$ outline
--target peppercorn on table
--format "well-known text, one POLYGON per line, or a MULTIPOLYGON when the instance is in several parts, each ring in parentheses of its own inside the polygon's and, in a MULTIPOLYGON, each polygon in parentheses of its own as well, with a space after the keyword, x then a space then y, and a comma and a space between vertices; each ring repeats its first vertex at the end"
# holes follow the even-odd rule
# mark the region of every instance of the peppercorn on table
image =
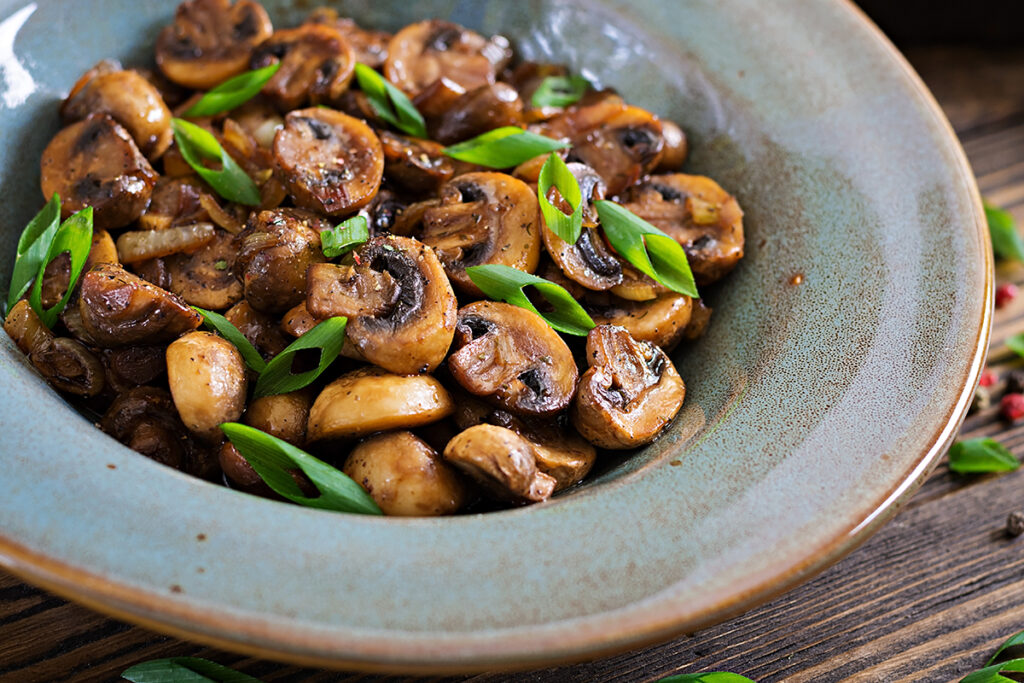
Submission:
MULTIPOLYGON (((717 670, 733 671, 759 681, 953 681, 982 666, 999 643, 1024 627, 1024 539, 1013 536, 1024 528, 1024 469, 1000 475, 955 475, 943 461, 902 512, 859 549, 814 580, 760 608, 712 628, 666 644, 594 662, 527 673, 486 675, 431 680, 491 682, 654 681, 670 674, 717 670)), ((173 656, 206 657, 266 681, 395 681, 411 679, 307 670, 215 650, 166 637, 106 618, 0 573, 0 681, 111 681, 129 666, 150 659, 173 656)), ((1002 51, 971 48, 927 48, 907 54, 939 100, 961 138, 985 197, 1024 222, 1024 49, 1002 51)), ((1008 286, 1000 289, 989 355, 989 374, 962 431, 962 439, 989 435, 1024 457, 1024 423, 1015 426, 1005 416, 1016 415, 1016 398, 1002 399, 1007 394, 1024 393, 1024 361, 1006 347, 1007 339, 1024 330, 1024 297, 1008 286)), ((1024 285, 1024 265, 998 262, 997 285, 1024 285)))

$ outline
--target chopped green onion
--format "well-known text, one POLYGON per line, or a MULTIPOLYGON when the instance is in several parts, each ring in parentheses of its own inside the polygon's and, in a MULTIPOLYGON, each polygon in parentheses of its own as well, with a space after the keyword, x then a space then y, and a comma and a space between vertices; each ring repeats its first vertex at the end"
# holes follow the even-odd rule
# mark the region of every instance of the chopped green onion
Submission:
POLYGON ((578 182, 565 163, 557 154, 552 153, 546 161, 541 170, 538 181, 538 198, 545 225, 561 239, 571 245, 575 244, 580 237, 582 226, 582 197, 578 182), (552 187, 556 187, 563 198, 574 210, 568 216, 548 201, 547 195, 552 187))
POLYGON ((1016 677, 1012 678, 1000 675, 1003 672, 1024 672, 1024 658, 1018 658, 1009 660, 1001 663, 992 665, 976 671, 961 679, 960 683, 1013 683, 1021 679, 1016 677))
POLYGON ((1020 465, 1018 459, 1004 446, 992 438, 976 438, 955 443, 949 450, 949 464, 950 470, 960 473, 981 473, 1002 472, 1016 470, 1020 465))
POLYGON ((281 66, 281 62, 277 62, 268 66, 241 74, 225 81, 204 94, 200 100, 182 114, 184 116, 193 118, 215 115, 238 107, 246 102, 259 93, 262 88, 274 75, 281 66))
POLYGON ((551 107, 565 107, 575 103, 584 95, 589 85, 586 79, 578 75, 571 76, 548 76, 543 79, 531 97, 531 105, 536 108, 551 107))
POLYGON ((242 332, 223 316, 217 313, 193 306, 192 308, 203 316, 205 325, 209 328, 213 329, 237 348, 248 366, 257 373, 263 372, 267 365, 258 351, 242 333, 242 332))
POLYGON ((372 68, 362 63, 357 63, 355 67, 355 75, 359 83, 360 88, 366 95, 378 116, 405 133, 418 138, 427 138, 427 133, 424 118, 406 95, 372 68))
POLYGON ((45 265, 44 260, 60 224, 61 202, 56 192, 51 199, 27 225, 19 238, 7 301, 8 312, 25 293, 35 280, 39 272, 45 265))
POLYGON ((93 226, 93 207, 86 207, 63 222, 54 235, 41 264, 29 297, 29 303, 44 324, 52 329, 59 315, 65 308, 72 295, 90 252, 92 244, 93 226), (51 308, 44 310, 41 301, 43 283, 46 266, 64 252, 70 253, 70 275, 67 288, 61 300, 51 308))
POLYGON ((134 683, 261 683, 258 679, 205 659, 189 657, 174 657, 147 661, 131 667, 123 672, 120 676, 134 683))
POLYGON ((730 672, 718 671, 688 674, 679 674, 660 679, 654 683, 757 683, 754 681, 744 676, 730 672))
POLYGON ((332 229, 326 230, 320 233, 323 254, 328 258, 334 258, 344 254, 365 242, 369 239, 369 233, 367 219, 363 216, 357 215, 348 219, 332 229))
POLYGON ((335 511, 381 515, 381 511, 370 495, 357 483, 342 472, 287 442, 248 426, 236 423, 224 423, 220 427, 235 447, 267 485, 277 493, 291 501, 305 506, 335 511), (319 490, 320 496, 311 498, 305 496, 289 470, 299 468, 319 490))
POLYGON ((447 156, 463 161, 497 169, 510 168, 543 154, 570 147, 569 143, 564 142, 530 132, 514 126, 507 126, 492 130, 471 139, 445 148, 444 152, 447 156))
POLYGON ((994 253, 1001 258, 1024 262, 1024 241, 1017 230, 1013 216, 1008 212, 992 205, 985 201, 984 209, 990 233, 994 253))
POLYGON ((208 131, 190 122, 174 117, 172 124, 175 140, 179 150, 186 161, 220 196, 230 201, 250 206, 258 206, 261 201, 259 190, 253 181, 223 148, 214 136, 208 131), (221 162, 222 169, 218 170, 207 168, 203 163, 203 158, 221 162))
POLYGON ((311 383, 337 358, 344 341, 347 317, 332 317, 322 322, 293 342, 269 362, 258 378, 254 393, 257 398, 265 396, 287 393, 303 388, 311 383), (292 373, 292 365, 298 352, 307 349, 320 350, 320 360, 316 369, 296 374, 292 373))
POLYGON ((1020 631, 1015 634, 1002 643, 986 664, 986 666, 994 664, 1004 652, 1011 648, 1024 649, 1024 631, 1020 631))
POLYGON ((526 309, 538 314, 554 329, 567 334, 586 336, 596 325, 579 303, 560 285, 536 276, 505 265, 488 264, 468 267, 465 271, 475 285, 491 299, 500 300, 526 309), (541 313, 522 291, 524 286, 533 286, 542 297, 554 307, 554 311, 549 313, 541 313))
POLYGON ((699 296, 685 252, 676 240, 622 206, 607 200, 597 200, 595 204, 606 237, 612 248, 639 270, 674 291, 695 298, 699 296))

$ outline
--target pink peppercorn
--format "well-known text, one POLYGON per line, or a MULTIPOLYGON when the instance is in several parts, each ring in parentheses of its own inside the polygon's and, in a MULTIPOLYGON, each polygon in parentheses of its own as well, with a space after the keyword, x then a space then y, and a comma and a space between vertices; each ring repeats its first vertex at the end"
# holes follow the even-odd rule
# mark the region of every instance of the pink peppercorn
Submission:
POLYGON ((1013 300, 1018 295, 1018 289, 1016 285, 1012 283, 1005 283, 997 287, 995 294, 995 308, 1002 308, 1013 300))
POLYGON ((996 381, 996 374, 989 370, 985 370, 981 375, 979 379, 979 386, 986 387, 992 386, 996 381))
POLYGON ((1018 393, 1007 393, 1002 398, 1000 402, 1000 413, 1003 418, 1011 422, 1015 422, 1019 419, 1024 418, 1024 394, 1018 393))

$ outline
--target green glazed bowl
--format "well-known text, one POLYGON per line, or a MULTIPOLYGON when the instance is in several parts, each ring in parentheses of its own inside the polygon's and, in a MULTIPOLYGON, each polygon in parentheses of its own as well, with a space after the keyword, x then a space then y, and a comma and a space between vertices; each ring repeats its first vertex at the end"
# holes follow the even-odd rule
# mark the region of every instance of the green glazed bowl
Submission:
MULTIPOLYGON (((679 122, 691 138, 688 171, 710 175, 737 196, 746 213, 747 255, 734 273, 705 294, 715 311, 708 336, 674 354, 689 393, 672 432, 636 456, 611 458, 599 476, 579 490, 530 508, 444 519, 386 519, 327 513, 269 501, 197 481, 138 456, 103 434, 50 391, 5 336, 0 339, 0 434, 0 561, 18 576, 98 609, 169 633, 260 655, 317 665, 424 672, 523 667, 585 659, 666 639, 722 620, 801 582, 850 551, 894 512, 931 469, 957 431, 984 358, 989 330, 992 282, 990 249, 974 181, 948 124, 916 76, 873 26, 845 2, 792 0, 492 0, 352 0, 335 5, 368 25, 394 28, 423 17, 449 17, 479 30, 508 34, 524 57, 563 62, 599 83, 619 88, 628 100, 679 122)), ((58 126, 57 103, 82 71, 104 56, 148 66, 156 33, 172 16, 175 3, 128 0, 0 0, 0 225, 4 244, 0 280, 7 282, 17 234, 39 205, 38 156, 58 126)), ((314 2, 266 1, 278 26, 297 23, 314 2)))

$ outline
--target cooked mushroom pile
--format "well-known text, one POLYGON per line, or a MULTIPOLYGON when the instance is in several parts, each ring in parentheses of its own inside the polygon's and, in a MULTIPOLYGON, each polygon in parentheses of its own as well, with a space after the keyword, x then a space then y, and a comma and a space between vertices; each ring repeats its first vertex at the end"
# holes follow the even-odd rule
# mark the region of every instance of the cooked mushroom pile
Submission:
MULTIPOLYGON (((508 41, 441 20, 423 20, 391 34, 362 27, 328 9, 317 10, 299 27, 277 28, 254 0, 187 0, 156 39, 155 70, 131 69, 107 60, 86 71, 59 108, 64 125, 42 153, 41 182, 44 198, 59 194, 62 219, 91 206, 93 241, 79 278, 66 252, 43 265, 40 306, 50 309, 71 289, 70 300, 50 327, 26 294, 7 313, 3 327, 46 380, 97 416, 98 426, 123 444, 167 466, 250 493, 278 497, 219 426, 239 421, 313 454, 353 478, 388 515, 438 515, 539 502, 579 483, 605 451, 637 448, 658 439, 680 410, 686 390, 668 352, 703 333, 711 311, 700 299, 681 294, 633 266, 605 237, 595 203, 611 199, 676 240, 686 252, 696 284, 703 287, 725 276, 743 255, 742 210, 713 179, 679 172, 687 155, 687 139, 678 125, 626 102, 612 90, 587 87, 567 104, 538 103, 535 93, 550 77, 568 78, 564 67, 516 61, 508 41), (501 169, 458 160, 445 153, 448 147, 507 125, 567 143, 558 153, 581 189, 582 228, 574 244, 546 225, 538 197, 538 178, 548 153, 501 169), (205 311, 220 312, 268 362, 325 319, 347 317, 341 354, 307 386, 291 392, 257 395, 257 372, 236 344, 204 323, 205 311), (480 265, 504 265, 563 286, 596 323, 585 337, 558 333, 543 316, 551 305, 527 288, 537 311, 488 298, 470 275, 480 265), (252 205, 227 197, 195 165, 173 126, 181 118, 206 131, 259 192, 252 205), (356 74, 361 63, 403 92, 422 117, 426 137, 413 137, 394 125, 356 74), (236 76, 278 65, 256 94, 229 110, 210 115, 186 114, 211 89, 236 76), (355 215, 365 217, 369 237, 340 256, 327 257, 324 234, 355 215)), ((314 370, 318 358, 297 352, 291 372, 314 370)), ((315 497, 314 484, 294 468, 295 486, 315 497)), ((568 215, 573 206, 554 188, 547 197, 568 215)))

